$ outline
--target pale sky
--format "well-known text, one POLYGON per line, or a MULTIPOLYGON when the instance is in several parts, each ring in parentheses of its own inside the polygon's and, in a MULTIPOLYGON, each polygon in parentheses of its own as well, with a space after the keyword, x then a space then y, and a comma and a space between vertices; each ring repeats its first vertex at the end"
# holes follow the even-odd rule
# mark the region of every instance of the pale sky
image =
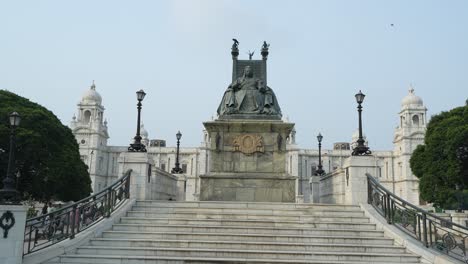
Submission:
POLYGON ((260 59, 259 50, 264 40, 271 44, 268 65, 268 83, 276 94, 284 115, 296 124, 298 145, 316 148, 316 135, 321 131, 325 148, 331 148, 334 142, 349 141, 358 124, 354 94, 360 90, 365 93, 363 125, 371 150, 392 150, 393 131, 397 125, 401 99, 407 94, 409 85, 413 84, 417 95, 422 97, 429 116, 464 104, 468 96, 468 1, 227 1, 45 1, 1 1, 0 6, 0 89, 6 89, 40 104, 54 112, 64 124, 69 124, 82 95, 95 79, 98 92, 102 95, 110 136, 109 145, 127 145, 136 132, 136 90, 143 89, 148 93, 143 103, 142 119, 151 138, 167 139, 168 145, 175 145, 175 134, 179 129, 183 134, 181 146, 199 146, 202 139, 202 122, 211 119, 231 79, 232 60, 230 53, 233 37, 240 41, 240 59, 246 59, 248 50, 256 50, 254 59, 260 59))

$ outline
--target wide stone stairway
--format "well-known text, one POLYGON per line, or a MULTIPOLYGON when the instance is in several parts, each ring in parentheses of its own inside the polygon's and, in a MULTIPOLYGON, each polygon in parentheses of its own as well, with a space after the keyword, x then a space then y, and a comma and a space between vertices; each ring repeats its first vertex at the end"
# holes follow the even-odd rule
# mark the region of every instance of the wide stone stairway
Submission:
POLYGON ((104 232, 101 237, 92 239, 87 245, 79 247, 75 252, 61 256, 47 263, 108 263, 117 264, 136 263, 140 264, 159 263, 420 263, 420 257, 409 252, 403 247, 396 245, 393 239, 384 237, 383 231, 377 230, 375 225, 371 223, 359 206, 345 205, 264 203, 229 202, 179 202, 157 201, 137 201, 132 210, 109 230, 104 232))

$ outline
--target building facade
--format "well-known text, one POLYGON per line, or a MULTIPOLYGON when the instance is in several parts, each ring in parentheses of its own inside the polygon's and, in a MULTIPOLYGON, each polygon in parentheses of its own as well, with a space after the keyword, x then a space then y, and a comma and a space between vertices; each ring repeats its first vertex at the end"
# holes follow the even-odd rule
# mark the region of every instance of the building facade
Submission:
MULTIPOLYGON (((415 95, 413 87, 406 96, 402 99, 399 115, 399 124, 395 130, 393 142, 394 146, 393 150, 383 151, 373 151, 372 155, 375 161, 376 169, 373 175, 390 190, 402 198, 414 204, 420 204, 418 186, 418 180, 411 172, 409 161, 412 153, 418 144, 423 144, 427 120, 426 114, 427 110, 421 98, 415 95)), ((118 164, 120 154, 127 151, 128 146, 109 146, 107 142, 109 135, 105 118, 101 95, 97 92, 94 84, 85 92, 77 106, 77 116, 73 117, 70 127, 80 147, 80 154, 82 159, 88 166, 94 192, 98 192, 113 182, 121 175, 118 164)), ((319 155, 317 149, 303 149, 295 143, 296 132, 294 129, 287 139, 286 156, 286 172, 297 177, 296 186, 296 195, 306 202, 311 202, 312 177, 316 174, 319 155)), ((209 170, 209 148, 211 140, 208 133, 204 131, 202 144, 197 147, 188 148, 184 147, 180 149, 179 161, 184 172, 186 201, 199 200, 200 188, 200 175, 205 175, 209 170)), ((154 159, 154 166, 168 172, 175 166, 176 154, 176 147, 166 147, 166 140, 156 139, 151 139, 143 124, 141 128, 142 143, 146 145, 148 153, 154 159)), ((322 149, 322 162, 324 173, 330 173, 338 169, 342 168, 344 160, 351 155, 352 149, 357 139, 357 133, 354 133, 350 142, 338 142, 334 144, 333 149, 322 149)))

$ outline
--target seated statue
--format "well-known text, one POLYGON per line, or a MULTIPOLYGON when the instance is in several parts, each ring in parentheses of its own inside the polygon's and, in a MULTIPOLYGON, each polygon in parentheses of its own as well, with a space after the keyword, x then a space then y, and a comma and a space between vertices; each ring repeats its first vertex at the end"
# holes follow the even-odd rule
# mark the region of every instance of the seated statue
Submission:
POLYGON ((276 115, 281 117, 281 111, 274 93, 272 89, 264 84, 262 80, 254 77, 253 72, 250 66, 246 66, 244 70, 243 76, 237 79, 229 85, 217 110, 219 116, 235 114, 262 115, 276 115))

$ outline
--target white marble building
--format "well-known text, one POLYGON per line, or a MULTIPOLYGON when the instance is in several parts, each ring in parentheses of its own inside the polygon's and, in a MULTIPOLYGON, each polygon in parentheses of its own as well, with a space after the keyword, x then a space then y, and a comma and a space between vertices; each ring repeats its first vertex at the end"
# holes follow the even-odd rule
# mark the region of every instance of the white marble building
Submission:
MULTIPOLYGON (((414 89, 410 88, 408 95, 403 98, 399 115, 399 124, 394 133, 394 150, 372 152, 377 168, 374 174, 387 188, 404 199, 415 204, 419 204, 418 179, 412 174, 409 164, 409 159, 416 146, 423 143, 426 126, 426 109, 421 98, 414 94, 414 89)), ((101 97, 94 84, 86 91, 77 106, 78 116, 74 116, 70 126, 80 147, 80 154, 83 160, 88 165, 94 192, 98 191, 115 181, 122 172, 118 172, 118 162, 120 153, 127 151, 128 146, 108 146, 107 141, 109 135, 104 117, 104 108, 101 97)), ((295 139, 296 130, 292 132, 288 140, 287 169, 290 174, 298 177, 297 186, 297 195, 302 196, 305 202, 311 202, 311 178, 315 173, 318 163, 318 149, 304 149, 297 145, 295 139)), ((210 139, 205 131, 202 145, 198 147, 180 149, 180 163, 184 173, 185 180, 186 200, 197 200, 199 193, 199 176, 204 174, 209 170, 207 145, 210 139)), ((147 147, 148 153, 154 158, 154 166, 169 172, 174 167, 176 156, 176 147, 166 147, 164 140, 150 140, 148 133, 142 124, 141 131, 142 141, 147 147)), ((357 133, 353 134, 350 142, 336 142, 333 149, 322 149, 322 162, 324 171, 328 173, 341 168, 344 160, 351 155, 352 147, 357 138, 357 133)))

